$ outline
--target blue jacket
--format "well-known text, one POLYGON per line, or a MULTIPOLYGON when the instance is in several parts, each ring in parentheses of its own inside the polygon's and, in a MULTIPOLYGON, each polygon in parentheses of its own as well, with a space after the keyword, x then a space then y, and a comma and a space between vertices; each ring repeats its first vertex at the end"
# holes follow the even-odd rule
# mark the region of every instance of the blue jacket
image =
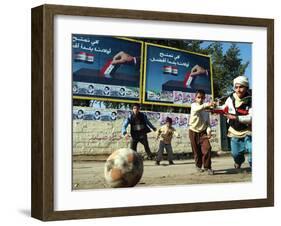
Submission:
MULTIPOLYGON (((133 118, 133 113, 130 113, 130 114, 125 120, 123 123, 122 128, 122 135, 124 135, 128 132, 126 131, 129 124, 131 124, 131 135, 134 136, 132 128, 133 119, 132 116, 133 118)), ((144 113, 140 112, 139 112, 141 119, 142 117, 144 121, 143 123, 146 128, 144 130, 145 134, 151 131, 149 130, 151 129, 155 131, 156 129, 148 119, 146 115, 144 113)))

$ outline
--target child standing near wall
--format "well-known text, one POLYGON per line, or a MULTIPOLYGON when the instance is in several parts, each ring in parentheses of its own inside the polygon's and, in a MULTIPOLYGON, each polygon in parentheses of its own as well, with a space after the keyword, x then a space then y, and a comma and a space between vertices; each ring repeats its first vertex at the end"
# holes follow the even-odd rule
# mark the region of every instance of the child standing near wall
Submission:
POLYGON ((214 173, 211 167, 211 146, 209 140, 211 137, 211 131, 209 117, 209 113, 204 110, 211 107, 215 104, 213 103, 204 103, 205 98, 205 94, 204 90, 197 90, 195 97, 195 102, 191 104, 191 108, 189 124, 189 137, 192 149, 194 155, 196 171, 201 172, 208 172, 209 175, 213 175, 214 173))
POLYGON ((168 156, 169 165, 170 165, 174 164, 173 159, 173 152, 171 143, 174 133, 178 138, 179 136, 174 127, 172 127, 172 119, 168 117, 166 119, 166 124, 160 128, 157 132, 157 140, 160 137, 159 147, 157 156, 156 161, 156 165, 160 165, 160 161, 162 160, 164 149, 166 149, 168 156))

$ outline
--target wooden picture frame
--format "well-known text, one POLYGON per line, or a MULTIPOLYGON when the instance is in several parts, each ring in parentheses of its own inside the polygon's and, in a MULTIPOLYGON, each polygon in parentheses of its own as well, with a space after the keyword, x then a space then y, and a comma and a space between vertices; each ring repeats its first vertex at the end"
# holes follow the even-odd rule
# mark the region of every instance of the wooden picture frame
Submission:
POLYGON ((274 87, 274 19, 249 18, 188 14, 117 9, 51 5, 43 5, 32 9, 32 123, 32 188, 31 213, 32 217, 45 221, 56 220, 108 217, 135 215, 172 213, 178 212, 199 211, 242 208, 274 206, 274 87), (53 136, 54 132, 54 52, 54 19, 55 15, 63 15, 92 17, 134 19, 158 21, 181 22, 210 24, 223 25, 232 25, 261 27, 267 29, 267 130, 267 160, 267 197, 263 199, 256 199, 224 201, 189 203, 183 203, 163 205, 124 207, 101 208, 97 209, 82 209, 59 211, 54 211, 54 140, 53 136))

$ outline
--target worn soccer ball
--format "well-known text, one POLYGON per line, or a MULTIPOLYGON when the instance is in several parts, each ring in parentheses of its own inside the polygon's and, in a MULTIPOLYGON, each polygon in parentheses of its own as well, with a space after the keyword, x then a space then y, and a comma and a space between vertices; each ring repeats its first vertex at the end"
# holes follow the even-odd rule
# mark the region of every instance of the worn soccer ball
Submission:
POLYGON ((118 187, 132 187, 136 185, 140 180, 142 176, 143 172, 143 161, 141 155, 131 149, 127 148, 123 148, 115 151, 109 156, 105 164, 104 173, 107 184, 111 187, 117 188, 118 187))

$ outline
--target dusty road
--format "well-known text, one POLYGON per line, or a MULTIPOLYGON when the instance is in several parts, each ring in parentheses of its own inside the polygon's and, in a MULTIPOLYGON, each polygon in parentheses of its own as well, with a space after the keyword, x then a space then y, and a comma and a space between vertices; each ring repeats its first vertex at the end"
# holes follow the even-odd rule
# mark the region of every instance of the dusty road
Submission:
MULTIPOLYGON (((247 163, 242 164, 242 169, 238 170, 233 168, 233 161, 231 157, 217 157, 212 159, 212 166, 214 170, 214 175, 209 175, 205 172, 201 173, 196 172, 194 168, 194 160, 176 160, 174 165, 168 165, 168 161, 162 161, 160 166, 156 166, 153 161, 144 161, 144 172, 141 181, 136 186, 182 185, 187 184, 219 183, 236 182, 250 182, 252 176, 247 163)), ((108 187, 104 179, 104 161, 73 161, 73 189, 96 189, 108 187)))

